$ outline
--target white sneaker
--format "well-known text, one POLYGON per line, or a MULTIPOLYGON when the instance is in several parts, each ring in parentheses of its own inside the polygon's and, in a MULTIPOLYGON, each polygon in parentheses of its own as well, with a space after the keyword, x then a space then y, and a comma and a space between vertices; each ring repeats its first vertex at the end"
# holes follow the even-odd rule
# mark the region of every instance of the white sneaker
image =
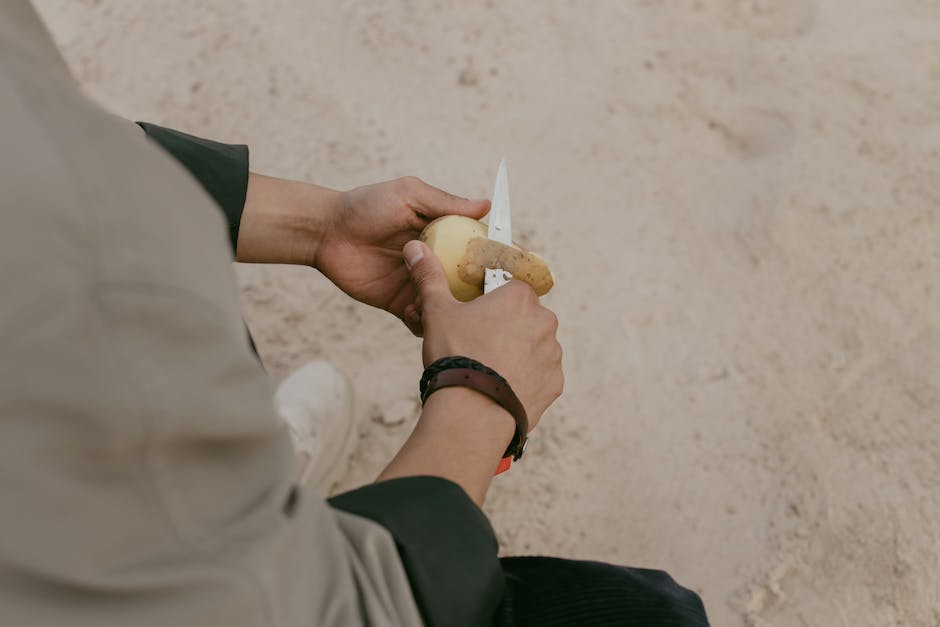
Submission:
POLYGON ((306 364, 283 380, 276 391, 274 398, 277 411, 289 426, 297 458, 297 476, 299 482, 313 486, 325 495, 348 471, 351 451, 356 440, 356 420, 352 385, 348 377, 327 361, 315 360, 306 364))

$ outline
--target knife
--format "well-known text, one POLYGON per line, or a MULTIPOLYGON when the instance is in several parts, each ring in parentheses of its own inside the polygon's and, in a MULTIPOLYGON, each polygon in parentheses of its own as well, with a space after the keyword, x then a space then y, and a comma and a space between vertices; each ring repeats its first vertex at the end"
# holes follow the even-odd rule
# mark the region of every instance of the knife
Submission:
MULTIPOLYGON (((512 247, 510 201, 509 197, 508 178, 505 159, 501 159, 498 167, 489 216, 488 229, 488 238, 512 247)), ((485 268, 484 293, 488 293, 512 280, 512 275, 501 268, 485 268)))
MULTIPOLYGON (((511 224, 511 216, 508 183, 508 177, 505 159, 501 159, 498 167, 489 216, 488 229, 488 239, 496 241, 512 247, 511 224)), ((488 293, 512 280, 512 274, 500 268, 485 268, 484 293, 488 293)), ((514 457, 510 455, 501 459, 495 472, 496 476, 510 469, 514 457)))

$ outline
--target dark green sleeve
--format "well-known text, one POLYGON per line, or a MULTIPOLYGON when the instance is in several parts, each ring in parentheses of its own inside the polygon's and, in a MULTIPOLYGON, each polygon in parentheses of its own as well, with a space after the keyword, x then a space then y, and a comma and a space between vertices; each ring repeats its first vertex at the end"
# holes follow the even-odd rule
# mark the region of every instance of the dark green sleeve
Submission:
POLYGON ((473 627, 492 624, 495 612, 504 595, 506 585, 504 574, 497 556, 498 544, 491 526, 485 515, 458 485, 442 478, 424 476, 395 479, 370 485, 330 498, 329 502, 332 507, 371 519, 389 530, 395 540, 417 604, 428 627, 473 627))
POLYGON ((224 144, 143 122, 137 122, 149 138, 165 150, 190 172, 221 208, 227 220, 232 250, 236 250, 239 226, 247 192, 249 165, 249 152, 247 146, 238 144, 224 144))

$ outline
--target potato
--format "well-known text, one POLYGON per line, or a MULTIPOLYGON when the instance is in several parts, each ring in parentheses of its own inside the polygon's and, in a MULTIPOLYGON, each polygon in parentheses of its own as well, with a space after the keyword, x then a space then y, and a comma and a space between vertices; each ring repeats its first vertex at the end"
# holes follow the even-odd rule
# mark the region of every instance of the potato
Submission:
POLYGON ((509 272, 514 278, 528 283, 540 297, 548 292, 554 284, 554 278, 545 261, 534 253, 524 251, 517 246, 510 246, 487 239, 488 227, 480 222, 468 217, 450 215, 433 220, 423 231, 419 239, 429 246, 442 263, 453 295, 459 300, 466 302, 482 295, 486 268, 498 268, 509 272))

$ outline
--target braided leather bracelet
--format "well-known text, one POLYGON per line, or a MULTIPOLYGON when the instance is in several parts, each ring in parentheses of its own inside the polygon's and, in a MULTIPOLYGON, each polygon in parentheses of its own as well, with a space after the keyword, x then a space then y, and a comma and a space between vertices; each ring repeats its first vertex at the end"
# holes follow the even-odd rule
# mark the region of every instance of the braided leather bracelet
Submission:
POLYGON ((509 469, 512 461, 517 460, 522 456, 527 441, 528 421, 524 407, 505 379, 493 370, 473 359, 461 356, 452 356, 436 360, 425 369, 419 385, 422 405, 434 391, 447 387, 461 386, 473 389, 487 396, 509 412, 517 423, 514 435, 496 470, 496 475, 509 469))

